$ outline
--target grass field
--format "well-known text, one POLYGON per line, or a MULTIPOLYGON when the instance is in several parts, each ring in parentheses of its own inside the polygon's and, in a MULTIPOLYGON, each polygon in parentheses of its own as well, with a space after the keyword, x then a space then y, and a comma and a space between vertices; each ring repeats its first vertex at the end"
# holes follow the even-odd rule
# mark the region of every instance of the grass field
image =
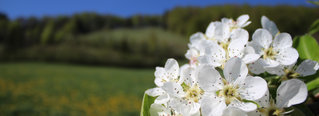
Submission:
POLYGON ((13 115, 25 115, 64 116, 72 115, 76 116, 87 115, 91 116, 98 115, 135 115, 133 116, 139 115, 140 107, 144 91, 148 88, 155 86, 153 83, 154 77, 153 75, 154 69, 126 69, 120 68, 98 67, 83 66, 59 64, 35 63, 2 63, 0 66, 0 116, 13 115))

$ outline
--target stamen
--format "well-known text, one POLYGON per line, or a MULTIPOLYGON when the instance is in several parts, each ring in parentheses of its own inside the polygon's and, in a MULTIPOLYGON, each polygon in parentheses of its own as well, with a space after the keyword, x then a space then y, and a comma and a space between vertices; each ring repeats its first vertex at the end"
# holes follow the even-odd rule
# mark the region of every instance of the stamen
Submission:
POLYGON ((262 50, 264 51, 263 58, 264 59, 269 58, 273 60, 275 60, 275 56, 277 55, 277 52, 272 49, 274 48, 271 47, 267 49, 262 50))

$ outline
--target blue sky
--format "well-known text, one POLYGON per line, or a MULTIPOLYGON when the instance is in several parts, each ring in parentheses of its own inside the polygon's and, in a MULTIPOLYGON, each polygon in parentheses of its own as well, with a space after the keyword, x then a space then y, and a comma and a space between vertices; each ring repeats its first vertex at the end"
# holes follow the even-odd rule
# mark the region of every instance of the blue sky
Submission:
POLYGON ((0 12, 6 13, 10 19, 14 19, 21 16, 26 17, 32 16, 41 17, 45 15, 53 16, 60 15, 71 15, 75 13, 88 12, 95 12, 105 14, 113 14, 125 17, 130 16, 136 14, 161 14, 168 10, 173 8, 177 6, 200 6, 202 7, 210 5, 236 4, 262 5, 277 5, 281 4, 299 6, 297 5, 308 6, 312 6, 305 0, 0 0, 0 12))

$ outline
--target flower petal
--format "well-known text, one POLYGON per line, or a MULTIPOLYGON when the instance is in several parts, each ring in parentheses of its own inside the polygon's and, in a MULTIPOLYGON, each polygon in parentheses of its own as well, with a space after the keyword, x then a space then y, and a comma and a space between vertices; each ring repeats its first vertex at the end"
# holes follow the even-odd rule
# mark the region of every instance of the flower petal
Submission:
POLYGON ((242 59, 246 64, 254 62, 258 60, 259 59, 261 55, 257 54, 252 46, 249 45, 252 43, 248 43, 245 48, 244 53, 245 55, 242 59))
POLYGON ((246 48, 247 48, 245 52, 248 53, 253 53, 261 55, 265 54, 264 53, 263 49, 265 49, 257 43, 255 43, 251 41, 252 42, 248 42, 246 46, 246 48))
POLYGON ((222 18, 221 21, 222 23, 230 25, 233 23, 233 19, 226 18, 222 18))
POLYGON ((257 110, 253 110, 255 111, 247 112, 248 116, 265 116, 257 110))
POLYGON ((189 46, 197 48, 196 47, 196 46, 200 46, 199 45, 202 40, 205 40, 205 36, 202 32, 198 32, 196 33, 192 35, 191 34, 190 41, 190 45, 189 46))
POLYGON ((165 65, 166 75, 170 80, 177 79, 179 75, 179 67, 178 63, 175 59, 171 58, 167 60, 165 65))
POLYGON ((280 65, 280 64, 277 60, 269 59, 271 58, 267 58, 265 59, 261 59, 262 62, 263 60, 264 67, 276 67, 280 65))
POLYGON ((205 91, 216 91, 216 90, 221 88, 223 86, 222 79, 218 71, 213 68, 213 67, 208 65, 204 65, 204 66, 199 67, 198 72, 199 70, 198 75, 198 82, 200 87, 205 91))
POLYGON ((244 55, 245 45, 246 43, 243 41, 239 39, 231 41, 228 47, 228 54, 230 58, 233 57, 242 57, 244 55))
POLYGON ((280 76, 285 74, 284 70, 284 66, 280 65, 279 65, 275 67, 266 67, 264 68, 268 73, 280 76))
POLYGON ((304 102, 306 100, 307 96, 308 93, 306 84, 300 80, 296 79, 292 79, 285 81, 281 83, 277 90, 276 103, 277 107, 280 108, 290 107, 290 106, 304 102))
POLYGON ((221 116, 223 112, 226 107, 225 101, 220 98, 213 95, 207 94, 205 96, 205 93, 201 103, 201 111, 203 116, 221 116))
POLYGON ((257 61, 260 57, 260 55, 256 54, 247 54, 241 59, 243 60, 245 64, 247 64, 257 61))
POLYGON ((173 82, 167 82, 162 86, 163 90, 164 90, 170 95, 177 97, 183 97, 185 94, 181 85, 177 83, 173 82))
POLYGON ((162 88, 156 87, 157 88, 152 88, 145 91, 145 93, 149 95, 149 96, 153 96, 154 97, 162 95, 166 93, 162 88))
POLYGON ((211 22, 207 28, 206 31, 206 33, 205 33, 208 38, 208 39, 213 40, 223 41, 223 42, 227 41, 227 40, 230 36, 230 26, 224 23, 218 22, 211 22))
POLYGON ((274 48, 275 49, 283 49, 288 48, 292 46, 292 39, 290 35, 291 34, 285 33, 281 33, 277 35, 274 40, 272 45, 274 48))
POLYGON ((163 83, 167 81, 168 81, 168 80, 165 73, 166 73, 165 69, 161 67, 156 67, 156 69, 155 74, 154 72, 155 78, 154 82, 157 86, 161 87, 159 86, 163 86, 163 83))
POLYGON ((192 108, 191 107, 190 114, 193 114, 190 116, 200 116, 200 104, 198 103, 192 103, 190 104, 192 108))
POLYGON ((170 114, 170 113, 169 109, 160 104, 153 103, 150 107, 150 115, 153 116, 161 116, 158 114, 167 114, 165 115, 169 114, 170 114))
POLYGON ((233 100, 228 106, 232 107, 236 107, 246 112, 248 112, 253 111, 257 109, 257 106, 253 103, 247 102, 247 103, 239 101, 240 100, 233 100))
POLYGON ((241 27, 245 27, 249 25, 250 23, 251 25, 251 21, 248 21, 242 25, 241 26, 241 27))
POLYGON ((263 48, 268 49, 270 45, 272 42, 272 36, 267 30, 263 29, 258 29, 253 33, 252 38, 252 42, 258 45, 258 46, 262 46, 263 48))
POLYGON ((264 61, 263 63, 262 59, 258 59, 258 60, 252 63, 248 64, 249 71, 255 74, 257 74, 257 75, 262 73, 265 72, 264 65, 264 61))
POLYGON ((225 50, 222 48, 216 43, 211 43, 211 46, 207 47, 205 50, 205 55, 202 57, 200 57, 198 58, 200 63, 203 64, 207 64, 212 65, 216 67, 217 66, 219 66, 223 64, 225 59, 226 59, 225 54, 226 56, 225 50))
POLYGON ((245 44, 248 42, 249 34, 246 30, 242 29, 238 29, 234 30, 234 31, 231 36, 231 38, 232 40, 230 41, 236 40, 240 40, 245 44))
POLYGON ((176 111, 180 113, 184 116, 192 116, 190 115, 195 114, 199 111, 200 105, 200 104, 194 102, 190 102, 184 99, 178 98, 174 98, 169 101, 169 106, 176 111))
POLYGON ((268 90, 267 82, 262 78, 260 77, 255 77, 249 76, 244 80, 244 84, 240 85, 241 86, 239 90, 240 92, 241 98, 248 100, 255 100, 259 99, 265 95, 268 90))
POLYGON ((276 60, 277 61, 281 63, 279 64, 286 65, 290 65, 296 62, 299 56, 299 55, 296 49, 291 47, 288 48, 280 50, 278 54, 275 56, 276 60))
POLYGON ((247 44, 245 48, 245 54, 256 54, 254 47, 251 46, 251 42, 247 43, 247 44))
POLYGON ((190 65, 185 65, 185 68, 184 66, 182 71, 181 69, 181 78, 183 78, 183 83, 184 81, 186 85, 192 86, 193 84, 193 83, 197 82, 197 79, 195 77, 195 70, 196 68, 188 66, 190 65))
POLYGON ((219 41, 221 42, 225 42, 223 43, 227 42, 227 41, 230 36, 230 26, 226 24, 220 22, 216 22, 215 25, 216 26, 214 38, 219 41))
POLYGON ((216 60, 216 59, 209 57, 211 56, 206 55, 204 56, 202 56, 198 57, 198 62, 199 60, 200 64, 207 65, 212 65, 213 67, 217 67, 222 65, 220 60, 216 60))
POLYGON ((205 35, 210 39, 214 38, 215 34, 216 27, 215 24, 217 22, 211 22, 208 26, 206 30, 205 35))
POLYGON ((270 95, 268 89, 267 90, 264 96, 257 100, 254 100, 261 106, 259 107, 266 108, 270 107, 270 99, 269 101, 270 96, 268 95, 270 95))
POLYGON ((246 79, 246 77, 248 73, 248 69, 246 65, 240 58, 234 57, 230 59, 226 62, 224 69, 224 75, 226 80, 230 83, 232 83, 236 81, 237 82, 241 82, 245 77, 246 79))
POLYGON ((261 20, 262 26, 265 30, 266 28, 274 37, 278 32, 279 34, 279 31, 275 23, 267 18, 266 16, 262 16, 261 20))
MULTIPOLYGON (((199 111, 192 115, 190 116, 201 116, 201 114, 200 109, 199 111)), ((199 107, 200 107, 200 106, 199 105, 199 107)))
POLYGON ((248 25, 244 25, 249 19, 249 15, 245 14, 246 15, 242 15, 238 17, 236 21, 238 26, 240 27, 244 27, 248 25))
POLYGON ((235 107, 229 107, 225 109, 222 116, 247 116, 247 113, 240 109, 235 107))
POLYGON ((159 104, 166 104, 170 99, 169 95, 168 94, 164 94, 159 96, 155 99, 154 103, 159 104))
POLYGON ((189 60, 193 60, 193 58, 195 58, 199 56, 199 51, 198 50, 194 48, 189 48, 191 49, 188 49, 185 55, 185 57, 189 60))
POLYGON ((318 62, 307 59, 308 60, 305 60, 297 67, 296 72, 300 74, 302 76, 307 76, 312 75, 316 73, 319 67, 319 66, 318 62))

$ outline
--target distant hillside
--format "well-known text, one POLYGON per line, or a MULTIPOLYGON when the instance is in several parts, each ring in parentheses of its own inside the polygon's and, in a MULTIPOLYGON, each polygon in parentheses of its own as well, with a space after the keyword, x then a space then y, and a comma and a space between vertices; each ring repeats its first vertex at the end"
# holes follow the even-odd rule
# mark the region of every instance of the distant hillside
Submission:
POLYGON ((251 6, 245 5, 241 6, 233 5, 226 5, 224 6, 194 7, 178 7, 171 10, 162 15, 136 15, 131 17, 125 18, 112 15, 106 15, 89 12, 85 13, 75 14, 71 16, 63 16, 38 18, 30 17, 13 20, 9 20, 5 14, 0 14, 0 61, 15 61, 19 60, 46 61, 54 61, 74 63, 126 66, 138 66, 142 67, 155 65, 170 57, 179 58, 183 58, 190 35, 198 31, 205 32, 208 24, 212 21, 220 20, 224 17, 233 18, 235 19, 242 14, 250 14, 250 19, 253 23, 245 28, 252 34, 256 28, 261 28, 260 19, 262 15, 265 15, 275 22, 281 32, 287 32, 293 36, 304 34, 315 20, 319 18, 319 7, 289 6, 251 6))
POLYGON ((64 62, 88 64, 103 65, 107 65, 143 67, 153 67, 163 63, 168 58, 175 58, 179 59, 183 58, 187 48, 187 41, 184 36, 165 31, 159 28, 147 28, 135 29, 121 28, 123 29, 107 30, 103 30, 91 33, 75 36, 77 37, 66 39, 63 43, 52 45, 34 45, 23 49, 19 49, 13 52, 6 52, 3 45, 0 54, 0 58, 4 61, 19 61, 23 60, 34 61, 64 62))

